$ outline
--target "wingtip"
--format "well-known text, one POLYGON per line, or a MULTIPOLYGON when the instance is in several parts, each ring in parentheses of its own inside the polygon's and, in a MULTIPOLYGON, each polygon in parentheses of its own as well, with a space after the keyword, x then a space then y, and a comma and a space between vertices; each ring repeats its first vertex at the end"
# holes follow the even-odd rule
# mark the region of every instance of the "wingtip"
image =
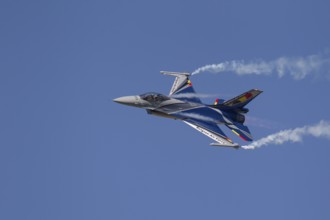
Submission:
POLYGON ((178 72, 164 71, 160 71, 161 74, 168 75, 182 75, 191 76, 191 73, 185 72, 178 72))
POLYGON ((258 92, 259 92, 259 94, 263 92, 263 90, 257 89, 253 89, 258 92))

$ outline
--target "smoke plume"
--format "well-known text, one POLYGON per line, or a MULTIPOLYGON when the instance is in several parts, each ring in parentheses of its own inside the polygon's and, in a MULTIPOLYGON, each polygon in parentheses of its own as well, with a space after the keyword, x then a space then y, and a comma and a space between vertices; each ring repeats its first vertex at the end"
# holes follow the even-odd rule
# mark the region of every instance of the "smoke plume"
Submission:
POLYGON ((246 120, 245 121, 246 125, 250 126, 259 127, 263 128, 270 129, 274 128, 279 127, 280 124, 274 121, 269 120, 260 118, 258 117, 247 115, 245 116, 246 120))
POLYGON ((233 72, 239 75, 246 75, 250 74, 261 75, 269 75, 276 74, 280 77, 284 77, 282 76, 287 75, 293 76, 292 77, 297 80, 304 79, 308 75, 314 75, 324 70, 329 75, 330 59, 329 53, 322 53, 301 57, 281 57, 277 59, 270 61, 259 60, 247 62, 243 60, 239 60, 227 61, 217 64, 206 65, 195 70, 192 74, 193 75, 203 72, 221 73, 222 72, 233 72))
POLYGON ((274 134, 269 135, 265 137, 253 142, 249 145, 242 146, 243 149, 253 149, 260 148, 260 147, 272 144, 279 145, 283 144, 287 142, 302 142, 304 136, 312 136, 317 138, 321 137, 330 138, 330 123, 326 121, 322 120, 317 124, 309 126, 305 126, 293 129, 284 130, 274 134))
POLYGON ((174 98, 204 98, 215 97, 218 95, 212 94, 214 95, 210 94, 206 94, 194 93, 181 93, 179 94, 175 94, 171 96, 174 98))

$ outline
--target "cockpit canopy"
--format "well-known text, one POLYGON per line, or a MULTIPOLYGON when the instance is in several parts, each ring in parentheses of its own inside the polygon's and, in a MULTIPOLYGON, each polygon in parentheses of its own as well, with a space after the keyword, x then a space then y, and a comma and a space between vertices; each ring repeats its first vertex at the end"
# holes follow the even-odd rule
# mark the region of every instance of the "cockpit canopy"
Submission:
POLYGON ((149 102, 162 102, 170 99, 170 98, 162 94, 152 92, 148 92, 150 93, 147 93, 140 95, 141 99, 142 99, 149 102))

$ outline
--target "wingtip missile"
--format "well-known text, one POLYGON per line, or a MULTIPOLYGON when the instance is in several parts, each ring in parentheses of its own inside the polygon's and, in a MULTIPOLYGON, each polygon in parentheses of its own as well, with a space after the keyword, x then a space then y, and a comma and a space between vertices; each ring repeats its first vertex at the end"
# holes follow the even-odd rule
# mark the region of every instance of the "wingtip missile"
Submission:
POLYGON ((191 74, 187 72, 178 72, 164 71, 160 71, 161 74, 167 75, 180 76, 180 75, 191 76, 191 74))
POLYGON ((237 143, 229 144, 214 143, 209 144, 212 146, 225 147, 231 147, 237 149, 241 148, 242 147, 238 144, 237 143))

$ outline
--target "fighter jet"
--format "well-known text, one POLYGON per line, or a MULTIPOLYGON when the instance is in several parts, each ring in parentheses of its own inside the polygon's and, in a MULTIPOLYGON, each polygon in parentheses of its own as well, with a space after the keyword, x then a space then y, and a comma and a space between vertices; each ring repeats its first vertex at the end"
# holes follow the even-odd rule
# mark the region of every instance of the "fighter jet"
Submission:
POLYGON ((225 134, 219 127, 219 125, 224 125, 245 141, 252 141, 253 139, 247 126, 244 125, 245 119, 245 115, 249 110, 245 106, 263 91, 256 89, 252 89, 236 97, 226 101, 218 99, 211 105, 203 104, 196 93, 189 78, 191 74, 185 73, 161 71, 162 74, 168 75, 176 77, 168 96, 159 93, 151 92, 140 95, 130 96, 126 96, 114 99, 113 101, 118 103, 136 107, 146 109, 147 113, 152 115, 180 120, 189 125, 198 131, 214 140, 216 142, 209 144, 215 146, 230 147, 238 149, 240 145, 234 142, 229 138, 225 134))

